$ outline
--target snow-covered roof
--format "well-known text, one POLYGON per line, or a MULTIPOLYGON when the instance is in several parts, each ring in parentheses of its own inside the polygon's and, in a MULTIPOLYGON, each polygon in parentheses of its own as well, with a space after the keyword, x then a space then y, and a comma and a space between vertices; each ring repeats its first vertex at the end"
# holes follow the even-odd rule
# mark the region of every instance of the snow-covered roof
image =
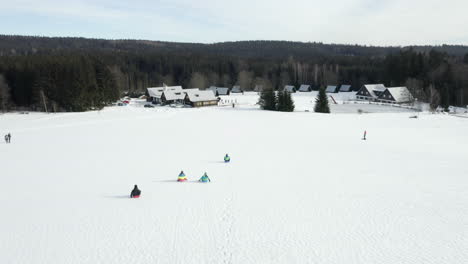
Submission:
POLYGON ((185 92, 181 90, 182 91, 174 90, 168 90, 163 92, 165 99, 169 101, 178 100, 183 100, 185 97, 185 92))
POLYGON ((160 98, 163 92, 166 91, 183 91, 182 86, 166 86, 162 87, 153 87, 147 88, 148 93, 150 97, 160 98))
POLYGON ((341 85, 339 91, 342 92, 350 92, 351 90, 351 85, 343 85, 345 84, 341 85))
POLYGON ((374 93, 377 92, 381 92, 381 93, 385 91, 386 89, 386 87, 382 84, 367 84, 363 86, 368 90, 369 94, 370 92, 371 97, 375 98, 379 97, 374 93))
POLYGON ((206 90, 202 91, 198 89, 186 89, 185 91, 188 98, 191 102, 211 101, 217 100, 213 91, 211 90, 206 90))
POLYGON ((242 91, 241 87, 239 86, 241 85, 236 85, 231 89, 231 93, 241 93, 242 91))
POLYGON ((216 96, 216 92, 219 95, 228 95, 229 93, 229 88, 224 87, 220 87, 212 86, 206 90, 211 90, 216 96))
POLYGON ((302 92, 309 92, 310 90, 310 85, 304 85, 304 84, 300 86, 299 91, 302 92))
POLYGON ((295 92, 295 87, 291 85, 287 85, 284 87, 284 91, 290 92, 292 92, 290 93, 295 92))
POLYGON ((409 102, 413 101, 413 97, 407 87, 390 87, 386 88, 398 104, 399 103, 409 102))
POLYGON ((326 92, 329 93, 335 93, 337 89, 337 86, 335 85, 328 85, 326 89, 326 92))

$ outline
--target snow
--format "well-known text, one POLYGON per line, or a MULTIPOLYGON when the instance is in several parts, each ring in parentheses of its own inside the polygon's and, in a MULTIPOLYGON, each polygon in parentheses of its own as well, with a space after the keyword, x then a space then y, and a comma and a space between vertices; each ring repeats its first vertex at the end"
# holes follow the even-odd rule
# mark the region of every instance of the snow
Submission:
MULTIPOLYGON (((236 108, 222 106, 196 109, 163 107, 145 108, 135 101, 126 107, 110 107, 98 112, 53 114, 0 114, 0 134, 12 133, 12 144, 0 143, 1 176, 3 190, 0 194, 2 213, 0 220, 0 263, 340 263, 403 263, 456 264, 468 263, 468 170, 466 166, 468 119, 436 114, 420 113, 418 119, 410 119, 411 113, 385 112, 385 106, 350 104, 331 105, 332 111, 340 106, 382 107, 381 113, 357 114, 354 110, 344 114, 319 114, 304 111, 313 99, 314 92, 294 96, 299 112, 283 113, 258 110, 253 93, 222 99, 238 101, 236 108), (127 198, 135 183, 143 191, 140 199, 127 198), (189 177, 189 183, 175 182, 181 169, 189 177), (213 182, 204 184, 196 182, 205 171, 213 182), (222 159, 227 152, 231 157, 231 163, 225 164, 222 159), (368 132, 366 141, 361 140, 364 129, 368 132)), ((337 94, 338 103, 343 99, 337 94)))

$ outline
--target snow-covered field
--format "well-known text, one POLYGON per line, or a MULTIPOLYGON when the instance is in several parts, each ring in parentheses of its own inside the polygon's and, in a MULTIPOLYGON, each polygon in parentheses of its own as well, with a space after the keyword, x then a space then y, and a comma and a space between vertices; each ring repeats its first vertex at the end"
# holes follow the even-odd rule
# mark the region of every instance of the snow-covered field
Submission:
MULTIPOLYGON (((0 134, 12 132, 12 144, 0 143, 1 174, 0 263, 334 263, 346 264, 379 263, 408 263, 459 264, 468 263, 468 169, 466 165, 468 150, 468 119, 450 116, 421 113, 417 119, 409 119, 412 113, 338 114, 325 115, 308 112, 281 113, 256 110, 253 106, 239 102, 239 106, 192 109, 125 107, 111 107, 99 112, 56 114, 0 114, 0 134), (141 199, 128 199, 133 184, 138 184, 143 193, 141 199), (175 181, 180 170, 184 170, 191 182, 179 183, 175 181), (196 181, 206 170, 212 183, 202 184, 196 181), (225 165, 221 159, 228 152, 233 162, 225 165), (363 130, 368 130, 368 141, 361 140, 363 130)), ((309 106, 295 100, 300 110, 309 106)))

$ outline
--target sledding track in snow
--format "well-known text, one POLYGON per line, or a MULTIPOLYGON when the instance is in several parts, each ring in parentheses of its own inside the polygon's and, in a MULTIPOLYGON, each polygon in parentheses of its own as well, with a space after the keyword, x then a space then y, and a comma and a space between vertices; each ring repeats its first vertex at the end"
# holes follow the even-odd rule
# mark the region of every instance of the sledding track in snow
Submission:
POLYGON ((409 119, 406 113, 323 115, 311 113, 276 113, 245 109, 210 108, 206 109, 168 109, 111 108, 100 112, 52 115, 38 114, 0 116, 0 133, 12 132, 12 145, 0 144, 0 160, 4 161, 0 177, 5 188, 0 194, 0 203, 5 217, 0 218, 0 263, 311 263, 400 263, 459 264, 468 262, 468 221, 468 187, 466 161, 468 122, 464 119, 437 115, 421 114, 418 119, 409 119), (135 183, 143 190, 141 199, 128 199, 128 194, 135 183), (179 171, 184 169, 190 181, 185 183, 176 182, 179 171), (206 170, 212 183, 202 184, 197 181, 206 170), (232 156, 232 163, 226 164, 221 160, 227 152, 232 156), (360 141, 364 128, 368 131, 368 141, 360 141))

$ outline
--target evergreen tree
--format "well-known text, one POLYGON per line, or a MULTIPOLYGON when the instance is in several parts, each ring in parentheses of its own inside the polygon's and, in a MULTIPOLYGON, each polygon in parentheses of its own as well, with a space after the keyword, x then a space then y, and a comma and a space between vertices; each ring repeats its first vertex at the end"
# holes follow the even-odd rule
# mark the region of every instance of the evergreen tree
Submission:
POLYGON ((265 89, 263 90, 262 90, 259 101, 259 104, 263 110, 277 110, 277 98, 274 90, 272 89, 265 89))
POLYGON ((325 88, 323 87, 321 88, 320 89, 318 95, 316 99, 316 103, 315 106, 314 111, 320 113, 330 113, 329 105, 328 101, 328 97, 325 91, 325 88))
POLYGON ((277 109, 278 111, 287 112, 293 112, 295 107, 290 93, 286 91, 279 91, 278 94, 278 100, 277 109))

